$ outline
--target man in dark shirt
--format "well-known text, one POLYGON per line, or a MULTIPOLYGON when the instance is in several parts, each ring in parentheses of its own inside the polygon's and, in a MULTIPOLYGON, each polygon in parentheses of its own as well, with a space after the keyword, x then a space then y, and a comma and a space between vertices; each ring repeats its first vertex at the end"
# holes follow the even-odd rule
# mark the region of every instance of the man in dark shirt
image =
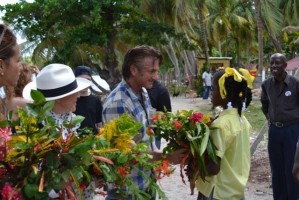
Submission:
POLYGON ((270 57, 270 69, 273 77, 269 78, 262 83, 262 92, 261 96, 262 110, 270 124, 269 129, 268 150, 272 176, 272 181, 273 195, 274 199, 299 199, 299 184, 294 179, 292 175, 292 168, 294 163, 294 159, 299 132, 299 81, 294 77, 287 74, 285 70, 287 66, 286 58, 283 54, 275 53, 270 57))
MULTIPOLYGON (((101 125, 102 121, 102 103, 99 97, 92 95, 89 88, 85 88, 87 89, 80 91, 80 96, 77 101, 76 109, 75 114, 78 115, 84 116, 85 118, 81 124, 80 129, 87 127, 93 128, 92 129, 93 133, 98 133, 98 127, 101 125)), ((92 75, 90 67, 86 66, 78 66, 75 70, 75 76, 87 79, 91 81, 91 77, 92 75)))
POLYGON ((150 99, 152 107, 156 109, 158 111, 162 111, 164 112, 166 108, 166 111, 171 112, 171 102, 168 90, 162 85, 159 81, 155 80, 151 89, 147 89, 150 99))
MULTIPOLYGON (((171 104, 170 96, 168 91, 159 81, 155 80, 151 89, 147 89, 151 103, 152 107, 156 109, 156 111, 160 111, 165 112, 165 111, 170 112, 172 111, 171 104)), ((158 149, 159 148, 160 150, 161 143, 161 139, 157 139, 156 137, 155 143, 158 149)))

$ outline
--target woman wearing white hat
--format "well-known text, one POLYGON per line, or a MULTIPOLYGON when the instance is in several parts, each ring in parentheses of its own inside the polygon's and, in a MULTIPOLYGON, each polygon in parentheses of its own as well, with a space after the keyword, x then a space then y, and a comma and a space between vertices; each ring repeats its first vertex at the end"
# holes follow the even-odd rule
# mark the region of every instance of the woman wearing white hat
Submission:
MULTIPOLYGON (((56 121, 56 123, 62 130, 62 134, 63 140, 67 138, 69 132, 68 128, 63 126, 63 122, 66 121, 70 122, 75 115, 73 112, 75 111, 76 107, 77 98, 79 97, 79 91, 80 91, 90 86, 91 82, 89 80, 82 78, 76 78, 71 68, 68 66, 61 64, 50 64, 42 69, 37 76, 35 80, 26 85, 23 91, 23 96, 25 99, 32 100, 30 93, 31 93, 31 90, 37 90, 41 92, 45 97, 47 102, 48 101, 54 100, 55 102, 54 106, 50 114, 56 121)), ((72 128, 71 132, 76 133, 76 130, 79 128, 80 124, 76 125, 78 126, 72 128)))

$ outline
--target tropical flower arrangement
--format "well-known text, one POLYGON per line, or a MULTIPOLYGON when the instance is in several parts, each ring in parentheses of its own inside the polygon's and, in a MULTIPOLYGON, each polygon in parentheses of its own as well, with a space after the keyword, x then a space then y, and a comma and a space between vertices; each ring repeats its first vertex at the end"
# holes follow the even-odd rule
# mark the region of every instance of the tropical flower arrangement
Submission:
MULTIPOLYGON (((148 148, 146 144, 135 144, 132 139, 139 131, 141 125, 125 114, 111 122, 106 124, 98 133, 86 135, 80 135, 70 134, 66 140, 62 139, 61 133, 59 127, 55 124, 55 120, 47 114, 54 107, 54 102, 46 102, 42 94, 37 91, 32 91, 31 95, 35 102, 28 105, 28 110, 18 109, 18 121, 9 120, 0 122, 0 195, 3 200, 14 199, 50 199, 49 194, 53 191, 58 195, 60 199, 82 199, 84 190, 92 182, 101 183, 96 187, 102 187, 108 182, 114 183, 119 189, 119 193, 120 197, 125 197, 129 191, 136 199, 148 199, 146 194, 135 187, 132 180, 127 176, 133 168, 140 167, 151 170, 153 170, 163 164, 160 162, 150 162, 152 157, 148 153, 148 148), (127 192, 121 189, 127 187, 127 192), (39 125, 43 122, 43 126, 39 125)), ((166 199, 164 194, 155 182, 155 177, 147 177, 150 189, 158 194, 162 199, 166 199)), ((71 123, 65 122, 66 127, 72 127, 84 119, 80 116, 73 118, 71 123)))
POLYGON ((208 158, 216 163, 216 148, 209 136, 212 121, 215 120, 210 115, 191 110, 180 110, 175 113, 167 112, 157 112, 152 118, 152 123, 151 128, 156 138, 164 138, 167 142, 167 146, 163 150, 164 154, 167 154, 181 148, 185 148, 188 150, 185 156, 180 163, 180 175, 182 178, 183 183, 186 183, 184 179, 184 174, 187 176, 190 183, 191 194, 194 194, 195 183, 198 178, 202 178, 204 180, 208 173, 205 162, 208 158))

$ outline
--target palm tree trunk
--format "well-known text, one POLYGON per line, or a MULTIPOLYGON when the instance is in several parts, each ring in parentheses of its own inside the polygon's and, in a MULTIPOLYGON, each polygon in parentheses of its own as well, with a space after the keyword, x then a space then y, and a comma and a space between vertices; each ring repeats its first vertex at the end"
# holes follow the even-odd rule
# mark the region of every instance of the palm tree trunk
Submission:
POLYGON ((175 80, 178 80, 178 85, 180 86, 181 81, 179 65, 178 66, 178 61, 173 45, 171 40, 167 34, 168 33, 164 33, 165 36, 169 42, 169 44, 166 48, 166 51, 170 59, 174 66, 175 70, 175 80))
POLYGON ((261 76, 263 68, 263 24, 261 18, 261 11, 260 0, 255 0, 256 16, 257 25, 258 37, 258 70, 257 76, 261 76))
POLYGON ((263 61, 263 23, 262 21, 260 0, 255 0, 255 8, 257 25, 258 39, 258 68, 256 78, 254 82, 254 88, 258 88, 260 87, 263 80, 262 79, 262 71, 264 70, 263 61))
POLYGON ((204 13, 205 0, 200 0, 198 4, 199 15, 198 18, 199 16, 200 31, 203 42, 205 58, 206 60, 206 62, 209 66, 209 49, 208 45, 207 36, 206 27, 204 21, 204 17, 203 13, 204 13))

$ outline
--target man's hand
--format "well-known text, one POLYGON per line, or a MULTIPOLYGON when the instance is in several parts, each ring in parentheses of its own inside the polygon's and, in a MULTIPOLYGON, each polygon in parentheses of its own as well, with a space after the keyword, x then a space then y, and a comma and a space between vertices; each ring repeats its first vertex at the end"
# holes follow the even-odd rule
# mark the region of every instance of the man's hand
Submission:
POLYGON ((172 164, 180 164, 183 158, 187 156, 190 152, 188 149, 179 149, 175 151, 171 154, 167 155, 167 157, 168 161, 172 164))

